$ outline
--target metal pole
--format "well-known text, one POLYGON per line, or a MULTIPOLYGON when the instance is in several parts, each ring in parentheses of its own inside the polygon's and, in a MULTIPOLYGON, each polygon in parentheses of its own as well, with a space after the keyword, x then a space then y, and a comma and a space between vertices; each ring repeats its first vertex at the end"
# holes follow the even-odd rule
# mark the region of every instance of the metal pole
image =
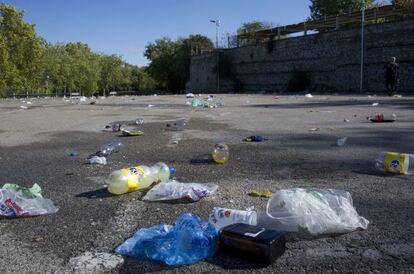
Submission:
POLYGON ((213 20, 210 20, 210 22, 215 24, 216 28, 216 58, 217 76, 217 93, 219 93, 220 87, 220 83, 219 68, 220 70, 219 63, 219 53, 218 36, 218 32, 220 24, 220 21, 217 19, 213 20))
POLYGON ((364 32, 365 14, 365 2, 366 1, 362 0, 362 11, 361 30, 361 59, 360 78, 360 90, 361 94, 363 90, 363 83, 364 61, 364 32))
POLYGON ((219 53, 218 38, 218 34, 219 22, 220 21, 216 20, 216 41, 217 59, 217 93, 221 92, 220 91, 220 72, 219 53))

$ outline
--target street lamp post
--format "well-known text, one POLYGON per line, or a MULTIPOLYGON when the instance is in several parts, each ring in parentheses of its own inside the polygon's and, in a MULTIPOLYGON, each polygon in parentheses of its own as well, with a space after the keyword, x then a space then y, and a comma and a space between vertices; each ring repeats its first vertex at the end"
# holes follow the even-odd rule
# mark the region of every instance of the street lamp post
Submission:
POLYGON ((363 90, 363 82, 364 64, 364 33, 365 15, 365 2, 366 1, 362 0, 362 10, 361 29, 361 59, 360 78, 360 90, 361 94, 363 90))
POLYGON ((219 64, 219 52, 218 37, 218 33, 220 25, 220 20, 216 19, 214 20, 210 20, 210 22, 215 24, 216 28, 216 59, 217 73, 217 93, 219 93, 220 89, 220 85, 219 64))

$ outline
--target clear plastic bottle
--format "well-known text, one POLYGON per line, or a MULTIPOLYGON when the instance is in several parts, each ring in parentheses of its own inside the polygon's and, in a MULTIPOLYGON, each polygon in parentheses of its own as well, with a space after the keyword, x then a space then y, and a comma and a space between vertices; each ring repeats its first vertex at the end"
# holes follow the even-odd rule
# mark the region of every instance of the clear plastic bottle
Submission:
POLYGON ((215 145, 212 155, 214 162, 218 163, 219 164, 223 164, 227 162, 229 157, 229 149, 227 145, 223 143, 219 143, 215 145))
POLYGON ((414 174, 414 155, 410 154, 406 154, 393 152, 381 152, 378 156, 376 160, 376 168, 382 171, 391 173, 404 174, 414 174))
POLYGON ((397 115, 395 114, 387 115, 381 114, 377 114, 375 115, 374 115, 367 117, 368 120, 375 123, 382 123, 391 122, 395 122, 397 118, 397 115))
POLYGON ((118 140, 113 140, 113 141, 101 147, 100 151, 97 152, 96 155, 102 157, 102 156, 106 157, 113 153, 119 152, 122 146, 122 143, 118 140))
POLYGON ((119 195, 134 191, 139 189, 143 189, 149 187, 152 183, 162 181, 167 181, 170 176, 170 168, 164 163, 158 163, 150 167, 144 165, 117 170, 111 173, 107 181, 108 185, 108 190, 110 193, 119 195))
POLYGON ((166 128, 167 130, 176 131, 182 131, 186 127, 188 120, 187 118, 182 118, 180 119, 166 124, 166 128))

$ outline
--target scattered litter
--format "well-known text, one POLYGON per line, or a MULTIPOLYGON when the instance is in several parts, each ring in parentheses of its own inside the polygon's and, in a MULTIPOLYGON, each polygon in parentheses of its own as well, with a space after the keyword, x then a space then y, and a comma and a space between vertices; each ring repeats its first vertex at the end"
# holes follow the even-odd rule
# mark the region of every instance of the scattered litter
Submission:
POLYGON ((151 186, 154 182, 158 182, 167 181, 171 175, 170 167, 164 163, 160 162, 150 167, 143 165, 128 168, 124 168, 119 170, 113 171, 110 175, 107 182, 108 186, 108 191, 113 194, 119 195, 138 190, 147 188, 151 186))
POLYGON ((279 231, 246 224, 234 224, 223 228, 220 232, 220 250, 228 253, 232 255, 238 255, 243 258, 247 256, 251 259, 252 257, 255 261, 259 261, 268 265, 272 264, 276 259, 283 255, 286 249, 286 240, 283 232, 279 231))
POLYGON ((214 194, 218 188, 218 185, 214 184, 185 183, 181 183, 172 179, 171 181, 162 182, 156 185, 151 189, 147 193, 143 198, 143 200, 152 201, 158 201, 177 200, 181 199, 186 200, 191 202, 195 202, 201 200, 202 198, 210 196, 214 194))
POLYGON ((0 216, 11 217, 18 217, 35 216, 56 213, 58 210, 58 208, 54 206, 53 202, 48 199, 44 199, 41 194, 41 188, 36 184, 31 188, 26 188, 13 184, 6 184, 0 191, 0 216))
POLYGON ((90 158, 89 157, 88 162, 91 164, 95 164, 106 165, 107 163, 106 157, 102 156, 101 157, 99 156, 94 156, 90 158))
POLYGON ((414 155, 410 154, 402 154, 394 152, 381 152, 376 160, 376 165, 377 169, 390 173, 403 174, 414 174, 414 155))
POLYGON ((118 121, 110 123, 104 127, 107 129, 114 131, 114 132, 121 131, 121 127, 125 126, 130 127, 128 126, 133 126, 137 127, 138 126, 142 126, 144 122, 144 119, 142 118, 137 118, 136 120, 124 121, 118 121))
POLYGON ((144 132, 136 129, 132 127, 121 127, 121 131, 123 136, 140 136, 144 135, 144 132))
POLYGON ((112 153, 116 153, 120 151, 121 147, 123 146, 121 142, 118 140, 113 140, 113 141, 101 147, 101 149, 95 153, 89 156, 88 158, 90 158, 94 156, 98 156, 100 157, 104 156, 106 157, 112 154, 112 153))
POLYGON ((79 102, 86 102, 87 101, 87 97, 83 96, 82 95, 79 99, 79 102))
POLYGON ((219 143, 215 145, 212 155, 214 162, 218 164, 223 164, 227 162, 229 158, 229 149, 227 145, 223 143, 219 143))
POLYGON ((372 106, 378 106, 380 104, 377 102, 375 103, 373 103, 372 106))
POLYGON ((397 118, 397 115, 395 114, 387 115, 381 114, 377 114, 369 117, 367 117, 367 120, 371 120, 369 121, 376 123, 380 123, 395 122, 397 118))
POLYGON ((274 194, 270 191, 258 191, 254 190, 247 194, 250 196, 257 197, 269 198, 274 194))
POLYGON ((194 98, 194 94, 192 93, 187 93, 186 96, 186 98, 194 98))
POLYGON ((129 238, 121 245, 115 249, 115 252, 125 256, 136 257, 140 259, 150 259, 163 262, 168 265, 177 265, 192 264, 214 255, 216 251, 218 238, 218 234, 216 230, 213 226, 196 215, 191 213, 186 213, 176 221, 175 226, 167 225, 159 225, 148 228, 141 229, 136 232, 133 237, 129 238))
POLYGON ((320 131, 320 128, 312 128, 308 130, 311 132, 315 132, 320 131))
POLYGON ((30 105, 34 104, 33 103, 29 101, 25 104, 30 105))
POLYGON ((395 98, 402 98, 402 95, 400 94, 396 94, 392 96, 395 98))
POLYGON ((42 198, 41 191, 42 193, 41 187, 37 184, 35 183, 31 188, 23 187, 20 186, 16 184, 12 184, 6 183, 8 184, 4 184, 2 188, 4 190, 10 190, 14 191, 20 195, 26 198, 35 198, 39 197, 42 198))
POLYGON ((252 136, 244 138, 243 141, 248 142, 262 142, 266 140, 268 140, 262 136, 258 135, 255 136, 252 136))
POLYGON ((348 119, 344 119, 345 124, 346 123, 349 123, 351 121, 348 119))
POLYGON ((345 233, 353 231, 359 228, 366 229, 370 222, 358 214, 353 206, 351 194, 345 191, 332 189, 298 188, 289 189, 281 190, 274 194, 267 204, 266 212, 269 218, 273 219, 276 223, 275 228, 287 231, 298 231, 299 227, 306 229, 313 235, 332 233, 345 233))
POLYGON ((74 150, 70 150, 66 152, 66 155, 70 157, 76 157, 80 154, 76 151, 74 150))
POLYGON ((146 107, 151 108, 155 106, 155 105, 150 104, 146 107))
POLYGON ((344 138, 339 138, 337 141, 337 146, 341 147, 345 145, 347 140, 347 137, 342 137, 344 138))
POLYGON ((209 222, 216 227, 217 231, 224 227, 233 224, 238 223, 242 223, 252 225, 257 225, 257 213, 254 211, 248 211, 231 209, 221 208, 214 207, 209 216, 209 222))
POLYGON ((304 96, 307 98, 313 98, 313 95, 309 93, 304 96))
POLYGON ((28 107, 26 106, 20 106, 21 109, 28 109, 28 107))
POLYGON ((165 129, 167 130, 178 131, 182 131, 186 127, 188 120, 187 118, 181 118, 181 119, 171 122, 167 123, 165 129))
POLYGON ((95 105, 96 103, 96 101, 92 101, 91 100, 90 105, 95 105))
POLYGON ((222 101, 218 102, 220 103, 215 103, 213 99, 209 97, 207 100, 195 99, 197 98, 192 99, 191 101, 187 101, 186 104, 192 107, 198 107, 211 108, 215 108, 223 105, 222 101))

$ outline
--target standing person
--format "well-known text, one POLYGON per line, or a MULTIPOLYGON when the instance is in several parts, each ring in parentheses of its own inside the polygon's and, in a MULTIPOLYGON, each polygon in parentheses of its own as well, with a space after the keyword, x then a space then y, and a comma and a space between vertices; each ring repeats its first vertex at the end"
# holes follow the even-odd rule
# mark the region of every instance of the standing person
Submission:
POLYGON ((397 92, 399 81, 399 66, 396 62, 396 57, 391 57, 391 61, 385 66, 385 82, 388 93, 391 97, 393 95, 397 92))

